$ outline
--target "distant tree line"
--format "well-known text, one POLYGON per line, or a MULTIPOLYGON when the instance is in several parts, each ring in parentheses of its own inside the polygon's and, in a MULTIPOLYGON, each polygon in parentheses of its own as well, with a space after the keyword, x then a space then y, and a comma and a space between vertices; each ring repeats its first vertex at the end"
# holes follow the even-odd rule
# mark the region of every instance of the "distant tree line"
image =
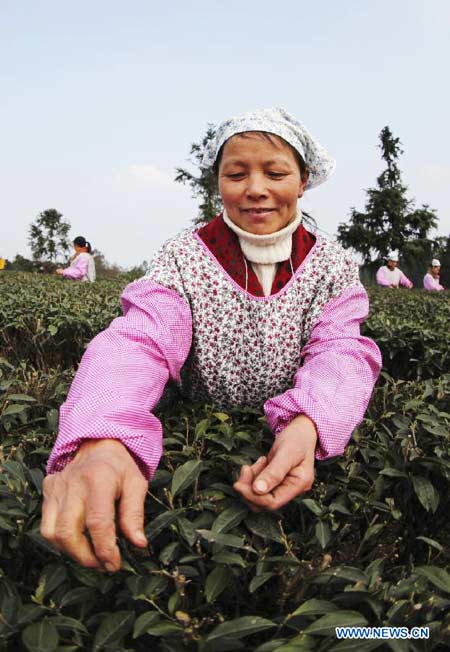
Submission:
MULTIPOLYGON (((446 287, 450 286, 450 236, 430 237, 438 222, 436 211, 425 204, 415 209, 415 202, 407 197, 407 186, 403 183, 398 161, 403 152, 399 138, 395 137, 387 125, 379 134, 379 146, 385 167, 376 180, 376 186, 366 190, 367 198, 364 212, 351 208, 349 219, 338 224, 337 240, 346 248, 351 249, 362 257, 362 278, 369 283, 374 277, 374 273, 389 251, 398 250, 401 264, 416 285, 421 285, 421 277, 432 258, 438 258, 442 261, 441 280, 446 287)), ((57 266, 68 262, 71 245, 69 238, 70 224, 58 210, 51 208, 40 213, 30 227, 29 242, 32 253, 32 261, 18 254, 13 261, 6 261, 5 269, 24 271, 36 271, 53 272, 57 266)), ((204 139, 191 145, 189 161, 197 168, 194 172, 185 168, 176 168, 175 181, 189 185, 194 198, 199 199, 199 211, 193 223, 208 222, 223 209, 216 176, 212 171, 201 167, 201 163, 205 150, 215 136, 215 126, 209 123, 204 139)), ((116 265, 108 263, 101 251, 94 251, 98 277, 114 276, 124 271, 116 265)), ((128 272, 136 278, 146 272, 147 264, 145 260, 141 263, 128 272)))
POLYGON ((448 258, 450 251, 450 238, 443 236, 431 237, 430 233, 438 226, 436 211, 425 204, 415 209, 415 202, 407 197, 407 186, 403 183, 397 160, 403 152, 399 138, 395 138, 387 125, 379 135, 381 154, 386 166, 377 179, 377 187, 366 189, 367 199, 364 211, 359 211, 352 207, 349 220, 339 224, 337 238, 345 248, 350 248, 360 254, 363 260, 363 270, 369 278, 391 250, 399 251, 403 269, 407 270, 416 286, 421 284, 424 269, 428 266, 432 258, 442 258, 443 265, 441 279, 448 275, 448 258))
MULTIPOLYGON (((69 237, 71 226, 61 213, 54 208, 50 208, 40 213, 30 226, 28 240, 32 253, 32 259, 28 259, 18 253, 12 261, 5 260, 5 270, 30 272, 53 273, 59 266, 69 264, 70 254, 72 250, 72 243, 69 237)), ((101 251, 94 249, 92 253, 94 257, 96 265, 97 278, 112 278, 124 273, 123 269, 117 265, 108 262, 101 251)), ((148 263, 144 260, 140 265, 136 265, 125 272, 131 278, 138 278, 146 273, 148 263)))

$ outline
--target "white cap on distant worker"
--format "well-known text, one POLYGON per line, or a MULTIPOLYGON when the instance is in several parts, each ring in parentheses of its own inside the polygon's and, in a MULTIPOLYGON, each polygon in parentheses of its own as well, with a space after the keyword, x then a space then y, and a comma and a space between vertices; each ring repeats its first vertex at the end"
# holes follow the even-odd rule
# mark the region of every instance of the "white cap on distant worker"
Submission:
POLYGON ((388 253, 387 258, 388 262, 389 260, 391 261, 398 262, 399 260, 398 252, 396 251, 392 251, 388 253))
POLYGON ((440 268, 441 264, 440 261, 437 259, 433 259, 431 263, 432 266, 439 266, 440 268))

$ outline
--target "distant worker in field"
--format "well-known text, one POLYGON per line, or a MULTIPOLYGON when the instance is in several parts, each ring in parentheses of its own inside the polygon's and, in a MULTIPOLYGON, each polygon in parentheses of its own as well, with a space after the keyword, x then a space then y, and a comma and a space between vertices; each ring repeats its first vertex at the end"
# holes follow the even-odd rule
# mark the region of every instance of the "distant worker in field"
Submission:
POLYGON ((64 269, 60 268, 56 269, 56 274, 61 275, 65 278, 88 282, 94 282, 96 279, 95 261, 91 253, 92 250, 91 245, 83 236, 78 236, 73 242, 75 252, 71 259, 70 266, 64 269))
POLYGON ((6 262, 4 258, 0 257, 0 271, 4 270, 6 262))
POLYGON ((397 252, 393 251, 387 255, 387 264, 379 268, 376 276, 377 284, 385 287, 398 288, 400 285, 410 289, 414 285, 398 267, 398 262, 399 258, 397 252))
POLYGON ((432 291, 443 291, 445 288, 439 283, 440 277, 440 272, 441 264, 438 259, 433 259, 430 266, 428 273, 424 277, 423 282, 423 286, 425 290, 432 291))

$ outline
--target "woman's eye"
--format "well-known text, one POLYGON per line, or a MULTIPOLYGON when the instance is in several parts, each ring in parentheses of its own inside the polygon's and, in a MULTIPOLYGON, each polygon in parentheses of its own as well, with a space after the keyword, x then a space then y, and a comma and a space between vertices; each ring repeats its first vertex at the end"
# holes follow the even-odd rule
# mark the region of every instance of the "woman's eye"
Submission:
POLYGON ((232 173, 225 175, 230 179, 236 180, 237 179, 241 179, 245 176, 243 172, 238 172, 240 173, 232 173))
POLYGON ((268 171, 268 176, 275 179, 280 179, 286 176, 286 174, 284 173, 272 171, 268 171))

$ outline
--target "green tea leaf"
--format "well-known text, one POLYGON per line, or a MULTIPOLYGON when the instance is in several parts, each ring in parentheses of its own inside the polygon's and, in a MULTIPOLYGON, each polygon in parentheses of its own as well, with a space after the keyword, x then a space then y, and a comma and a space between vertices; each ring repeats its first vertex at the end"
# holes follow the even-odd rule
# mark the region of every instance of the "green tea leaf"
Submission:
POLYGON ((228 569, 223 566, 218 566, 212 570, 206 579, 205 586, 205 591, 206 599, 208 604, 214 602, 217 597, 226 589, 230 580, 230 573, 228 569))
POLYGON ((315 583, 321 584, 327 582, 331 579, 345 580, 351 582, 362 582, 367 583, 368 579, 364 572, 354 567, 348 566, 340 566, 327 569, 321 572, 319 576, 316 578, 315 583))
POLYGON ((229 415, 226 414, 221 412, 216 412, 212 414, 220 421, 223 422, 227 421, 230 419, 229 415))
POLYGON ((1 415, 2 417, 6 416, 10 416, 15 414, 19 414, 25 411, 26 409, 26 405, 13 404, 12 405, 8 405, 1 415))
POLYGON ((22 640, 26 648, 30 652, 53 652, 57 649, 59 641, 59 636, 55 627, 45 620, 27 626, 22 633, 22 640))
POLYGON ((450 593, 450 574, 445 570, 435 566, 422 566, 415 569, 417 574, 424 577, 436 587, 441 590, 447 593, 450 593))
POLYGON ((42 493, 42 484, 44 477, 44 475, 40 468, 34 468, 32 469, 28 469, 28 472, 31 479, 39 495, 43 494, 42 493))
POLYGON ((433 539, 423 536, 417 536, 416 539, 419 540, 423 541, 436 549, 441 552, 445 549, 443 547, 440 543, 433 539))
POLYGON ((133 634, 134 639, 139 637, 146 633, 148 629, 157 623, 160 619, 160 614, 156 611, 147 611, 138 617, 134 625, 133 634))
POLYGON ((178 557, 181 552, 181 545, 177 542, 172 542, 164 547, 159 556, 159 560, 165 565, 167 565, 174 561, 178 557))
POLYGON ((180 604, 181 600, 180 591, 176 590, 170 597, 167 604, 168 612, 171 616, 172 615, 180 604))
POLYGON ((422 506, 428 511, 435 512, 439 504, 439 495, 438 493, 432 484, 427 478, 420 476, 413 476, 412 479, 414 490, 422 506))
MULTIPOLYGON (((360 640, 343 640, 338 643, 328 650, 331 652, 371 652, 380 648, 384 645, 383 640, 370 640, 366 641, 360 640)), ((391 643, 394 641, 391 640, 387 643, 391 643)))
POLYGON ((321 615, 333 612, 339 609, 334 603, 329 601, 318 599, 311 599, 306 601, 302 604, 293 612, 289 616, 290 618, 295 616, 304 615, 302 616, 313 615, 321 615))
POLYGON ((276 652, 312 652, 317 649, 316 642, 317 644, 317 639, 302 632, 289 641, 277 648, 276 647, 276 652))
POLYGON ((132 630, 135 619, 135 612, 125 611, 120 611, 107 614, 102 621, 95 635, 93 646, 95 652, 114 645, 118 648, 122 638, 132 630))
POLYGON ((187 519, 183 517, 179 517, 177 521, 179 532, 181 536, 185 539, 189 546, 193 546, 198 537, 198 535, 194 525, 187 519))
POLYGON ((388 477, 392 477, 407 478, 407 474, 395 468, 386 467, 380 471, 380 475, 383 475, 388 477))
POLYGON ((151 542, 153 538, 156 538, 161 532, 167 528, 176 520, 183 510, 179 509, 175 509, 164 512, 160 514, 151 521, 145 528, 145 532, 151 542))
POLYGON ((49 618, 49 622, 53 625, 59 630, 68 630, 73 632, 77 632, 88 635, 88 631, 84 625, 81 621, 74 618, 69 617, 60 615, 49 618))
POLYGON ((40 577, 39 583, 43 582, 44 586, 43 596, 45 597, 48 595, 63 583, 67 577, 67 572, 65 567, 61 564, 57 563, 45 567, 40 577))
POLYGON ((197 479, 204 467, 203 461, 198 460, 189 460, 181 466, 177 468, 173 476, 171 487, 172 496, 174 497, 183 491, 193 483, 197 479))
MULTIPOLYGON (((17 623, 22 626, 37 620, 40 616, 44 614, 46 610, 44 607, 34 604, 25 604, 20 607, 17 614, 17 623)), ((2 614, 3 618, 4 616, 3 612, 2 614)))
POLYGON ((227 508, 222 512, 219 515, 214 522, 211 529, 215 532, 224 533, 238 525, 246 516, 248 513, 248 508, 244 505, 238 503, 227 508))
POLYGON ((67 592, 61 599, 60 603, 60 607, 63 608, 71 605, 78 604, 86 603, 91 600, 96 599, 96 592, 91 589, 93 588, 85 587, 78 587, 67 592))
POLYGON ((335 635, 335 628, 339 626, 363 626, 367 625, 367 620, 362 614, 352 611, 346 611, 342 610, 326 614, 306 627, 305 632, 310 635, 331 636, 335 635))
POLYGON ((7 400, 10 401, 22 401, 32 403, 36 402, 36 398, 23 394, 11 394, 7 396, 7 400))
POLYGON ((138 575, 127 577, 126 584, 134 599, 140 599, 141 597, 154 599, 167 588, 168 580, 165 575, 154 575, 152 576, 138 575))
POLYGON ((147 634, 158 637, 163 637, 178 636, 182 635, 184 630, 182 626, 169 622, 161 622, 150 627, 146 630, 147 634))
POLYGON ((276 626, 272 621, 256 616, 244 616, 223 623, 217 626, 205 639, 209 642, 214 641, 224 637, 227 638, 239 639, 248 635, 259 631, 263 631, 276 626))
POLYGON ((281 647, 286 641, 286 639, 273 639, 262 644, 255 649, 254 652, 273 652, 276 650, 281 649, 281 647))
POLYGON ((223 550, 212 556, 211 560, 216 564, 232 565, 236 565, 245 568, 247 564, 246 563, 242 556, 237 553, 227 550, 223 550))
POLYGON ((248 515, 245 522, 246 527, 254 534, 264 539, 278 542, 282 542, 282 536, 277 522, 274 517, 270 516, 269 514, 259 513, 255 514, 253 513, 248 515))
POLYGON ((323 521, 317 521, 315 528, 315 535, 320 544, 323 550, 325 549, 329 542, 331 537, 331 532, 330 527, 328 523, 323 521))
POLYGON ((244 549, 249 547, 245 545, 243 538, 232 535, 218 533, 211 530, 200 529, 196 531, 200 534, 200 536, 210 543, 244 549))
POLYGON ((308 498, 302 498, 300 502, 301 505, 303 505, 308 508, 311 512, 317 516, 321 516, 323 512, 323 510, 317 502, 316 500, 308 498))
POLYGON ((251 581, 249 587, 249 593, 253 593, 270 579, 276 575, 270 572, 266 573, 262 573, 254 577, 251 581))

